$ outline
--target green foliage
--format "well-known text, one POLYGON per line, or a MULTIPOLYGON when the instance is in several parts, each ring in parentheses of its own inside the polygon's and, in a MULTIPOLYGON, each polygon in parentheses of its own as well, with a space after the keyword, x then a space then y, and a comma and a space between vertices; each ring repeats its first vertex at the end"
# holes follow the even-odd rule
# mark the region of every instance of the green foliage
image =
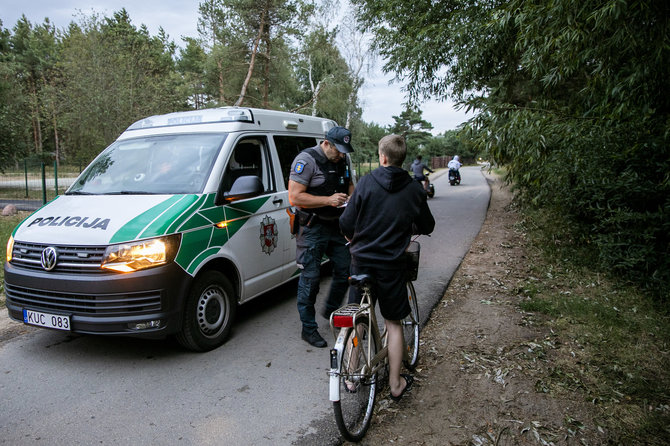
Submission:
MULTIPOLYGON (((199 39, 186 38, 179 52, 162 30, 153 37, 144 25, 136 26, 124 8, 108 16, 94 13, 80 16, 65 29, 57 31, 48 20, 36 26, 23 17, 11 31, 0 28, 0 169, 15 165, 26 156, 50 163, 54 161, 86 164, 133 122, 147 116, 187 109, 232 105, 243 96, 242 105, 312 114, 332 119, 353 130, 356 162, 377 161, 377 145, 380 138, 393 131, 406 134, 411 150, 441 155, 457 146, 461 154, 460 137, 434 138, 428 132, 433 126, 421 118, 421 110, 410 106, 397 118, 396 130, 362 122, 357 93, 362 81, 360 74, 367 56, 348 47, 346 60, 336 44, 343 31, 316 24, 313 2, 300 0, 261 2, 246 0, 207 0, 199 4, 199 39)), ((352 45, 360 44, 353 35, 352 45)))
POLYGON ((378 146, 379 140, 390 133, 389 130, 382 127, 377 124, 368 124, 363 122, 359 122, 350 129, 352 132, 352 144, 355 150, 351 157, 354 163, 378 162, 378 146))
POLYGON ((449 130, 428 140, 425 145, 422 152, 426 156, 451 156, 458 155, 463 162, 470 163, 474 163, 478 155, 475 147, 472 141, 468 140, 466 134, 458 130, 449 130))
POLYGON ((15 63, 11 61, 9 53, 4 48, 0 50, 0 169, 11 164, 17 154, 25 154, 29 146, 29 134, 30 124, 27 120, 28 113, 28 105, 23 95, 17 93, 21 88, 16 77, 15 63))
MULTIPOLYGON (((287 110, 296 109, 309 99, 297 74, 302 50, 294 44, 302 41, 303 25, 313 11, 312 3, 299 0, 284 0, 280 2, 252 2, 248 0, 211 0, 200 4, 202 39, 187 39, 178 59, 175 54, 176 48, 161 29, 158 36, 151 36, 144 25, 137 28, 124 8, 110 16, 82 15, 65 30, 57 32, 47 19, 42 25, 34 26, 24 17, 17 22, 13 32, 0 28, 0 151, 0 168, 28 156, 36 155, 45 160, 90 160, 134 121, 146 116, 180 110, 232 104, 241 99, 244 105, 287 110)), ((322 99, 315 113, 344 122, 349 114, 359 109, 347 100, 353 82, 348 75, 349 69, 332 41, 330 50, 323 63, 335 76, 322 90, 322 99)), ((322 48, 311 48, 313 55, 320 56, 322 48)))
POLYGON ((7 57, 2 58, 10 62, 5 72, 9 75, 13 75, 13 79, 6 84, 8 95, 22 95, 20 100, 9 100, 20 114, 12 121, 26 126, 23 132, 17 129, 8 133, 9 144, 14 144, 23 150, 13 154, 9 158, 20 155, 16 158, 32 153, 42 155, 45 150, 55 150, 55 132, 48 131, 52 120, 54 107, 57 102, 54 96, 54 87, 57 77, 56 66, 59 50, 55 29, 48 19, 41 25, 33 26, 23 15, 14 28, 14 32, 8 39, 7 57), (32 134, 32 140, 27 139, 28 134, 32 134))
POLYGON ((576 361, 561 363, 561 370, 541 382, 541 391, 558 391, 565 385, 577 385, 594 404, 599 423, 607 432, 611 444, 666 444, 670 438, 667 428, 670 418, 667 408, 670 385, 670 375, 666 374, 670 361, 664 352, 670 339, 667 308, 638 288, 630 286, 629 277, 608 278, 591 268, 594 256, 589 249, 571 240, 565 225, 567 217, 543 210, 525 211, 525 219, 519 230, 528 235, 534 250, 529 250, 530 275, 518 285, 516 291, 521 299, 521 308, 525 311, 542 313, 553 334, 560 337, 556 343, 569 351, 576 361))
POLYGON ((284 93, 294 91, 290 81, 293 73, 285 67, 291 67, 291 53, 288 43, 289 39, 302 37, 302 26, 313 11, 313 5, 302 0, 286 0, 261 2, 250 0, 208 0, 200 4, 199 9, 201 14, 198 27, 204 42, 211 47, 210 59, 207 64, 209 95, 217 99, 218 105, 241 105, 268 108, 285 106, 287 101, 284 93))
POLYGON ((418 107, 406 106, 405 110, 398 116, 392 116, 395 122, 390 128, 391 132, 397 134, 404 136, 407 144, 408 159, 420 154, 424 154, 424 147, 432 138, 430 131, 434 126, 422 118, 422 112, 418 107))
MULTIPOLYGON (((28 212, 20 212, 13 216, 0 216, 0 258, 4 261, 6 258, 6 254, 7 242, 15 227, 31 213, 28 212)), ((0 307, 4 307, 4 268, 0 268, 0 307)))
POLYGON ((421 0, 407 4, 399 0, 355 0, 363 26, 375 32, 377 46, 388 62, 385 68, 409 83, 410 98, 453 95, 465 108, 479 111, 468 127, 476 150, 508 169, 508 179, 516 184, 526 205, 551 208, 568 217, 572 238, 596 251, 596 262, 605 270, 628 275, 666 299, 670 294, 670 85, 670 3, 660 0, 578 0, 486 2, 421 0))
POLYGON ((318 27, 307 35, 300 49, 296 66, 296 76, 299 88, 299 95, 296 102, 304 105, 303 112, 311 114, 330 118, 344 125, 350 108, 349 99, 354 82, 349 73, 349 68, 336 45, 336 32, 318 27))
POLYGON ((94 15, 79 25, 71 25, 64 35, 62 43, 62 55, 59 66, 62 84, 60 91, 64 102, 61 119, 67 146, 77 148, 76 153, 68 153, 69 158, 90 160, 133 122, 145 116, 173 111, 185 107, 187 93, 177 87, 178 81, 175 75, 174 46, 162 37, 151 37, 145 27, 135 28, 125 10, 121 10, 109 18, 100 19, 94 15))

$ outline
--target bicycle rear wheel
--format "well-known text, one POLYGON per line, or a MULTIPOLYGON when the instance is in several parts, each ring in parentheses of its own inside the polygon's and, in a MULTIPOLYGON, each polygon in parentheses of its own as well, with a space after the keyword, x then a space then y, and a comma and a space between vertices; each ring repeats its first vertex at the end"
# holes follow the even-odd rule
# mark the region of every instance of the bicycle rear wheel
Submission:
POLYGON ((419 331, 420 325, 418 306, 415 290, 411 281, 407 281, 407 285, 408 299, 411 310, 409 315, 402 320, 403 333, 406 351, 403 359, 406 367, 411 370, 415 368, 418 362, 419 350, 419 331))
POLYGON ((334 401, 333 405, 336 422, 341 434, 346 440, 356 442, 361 440, 369 428, 374 409, 376 393, 377 379, 376 373, 370 373, 370 369, 367 365, 367 358, 373 358, 377 351, 376 339, 370 331, 370 326, 367 318, 360 318, 346 336, 345 344, 340 369, 340 401, 334 401), (368 339, 373 341, 368 345, 368 339))

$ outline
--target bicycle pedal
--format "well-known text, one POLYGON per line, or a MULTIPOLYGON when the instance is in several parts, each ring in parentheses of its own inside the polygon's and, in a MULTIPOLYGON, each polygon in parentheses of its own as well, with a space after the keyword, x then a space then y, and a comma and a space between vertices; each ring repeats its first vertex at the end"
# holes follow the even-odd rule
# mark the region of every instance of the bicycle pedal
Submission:
POLYGON ((354 315, 360 310, 360 306, 356 304, 349 304, 333 312, 332 317, 332 323, 333 327, 340 328, 344 328, 353 327, 354 315))

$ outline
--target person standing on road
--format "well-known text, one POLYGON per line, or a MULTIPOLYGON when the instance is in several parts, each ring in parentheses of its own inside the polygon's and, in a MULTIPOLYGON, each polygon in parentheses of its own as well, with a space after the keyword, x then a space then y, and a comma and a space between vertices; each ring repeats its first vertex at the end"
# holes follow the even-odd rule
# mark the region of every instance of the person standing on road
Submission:
MULTIPOLYGON (((427 197, 420 184, 414 181, 401 166, 406 156, 406 144, 402 135, 387 135, 379 141, 379 155, 380 167, 360 179, 340 220, 340 228, 349 241, 352 259, 351 274, 370 274, 375 278, 376 288, 373 295, 378 296, 381 313, 385 320, 388 336, 389 381, 392 400, 398 401, 414 381, 411 375, 400 374, 404 344, 403 331, 400 321, 410 313, 406 284, 406 267, 405 252, 410 242, 412 234, 430 234, 434 229, 435 221, 427 203, 427 197)), ((359 290, 352 288, 348 302, 360 302, 359 290)))
POLYGON ((319 145, 302 151, 293 161, 288 184, 290 204, 298 207, 296 216, 299 220, 300 228, 296 238, 297 247, 296 260, 301 272, 298 284, 297 304, 302 326, 301 338, 313 346, 321 348, 328 345, 319 333, 315 317, 315 303, 319 288, 321 263, 324 253, 331 260, 333 267, 331 287, 324 307, 323 316, 329 318, 331 313, 340 307, 348 287, 348 279, 350 264, 350 255, 344 238, 340 232, 338 221, 344 206, 352 192, 354 187, 350 177, 350 168, 346 154, 353 152, 350 131, 343 127, 334 127, 328 131, 324 139, 319 145))
POLYGON ((413 173, 414 177, 417 181, 422 182, 425 190, 428 190, 429 184, 428 178, 424 174, 424 169, 432 173, 434 172, 426 165, 422 161, 422 156, 418 155, 411 165, 411 169, 413 173))

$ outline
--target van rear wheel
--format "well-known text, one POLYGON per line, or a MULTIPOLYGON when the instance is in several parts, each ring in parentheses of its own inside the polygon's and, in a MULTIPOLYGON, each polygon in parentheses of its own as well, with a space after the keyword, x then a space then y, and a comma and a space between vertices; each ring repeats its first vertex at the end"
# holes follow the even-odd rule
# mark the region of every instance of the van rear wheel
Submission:
POLYGON ((186 302, 183 314, 182 330, 176 336, 179 343, 187 349, 201 352, 211 350, 223 344, 229 335, 234 318, 237 304, 233 287, 225 275, 217 271, 206 271, 194 281, 186 302))

